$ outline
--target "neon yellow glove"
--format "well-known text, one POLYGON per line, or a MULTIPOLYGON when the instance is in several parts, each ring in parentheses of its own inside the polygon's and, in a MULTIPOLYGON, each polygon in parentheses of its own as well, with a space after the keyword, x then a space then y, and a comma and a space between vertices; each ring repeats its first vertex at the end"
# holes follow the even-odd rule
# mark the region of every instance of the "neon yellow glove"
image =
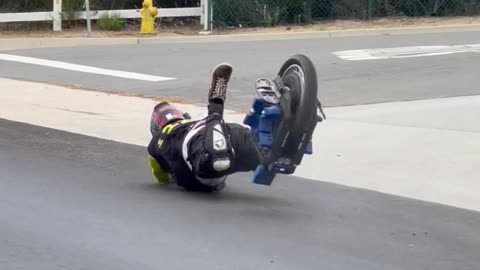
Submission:
POLYGON ((149 155, 148 158, 149 164, 151 168, 152 174, 156 180, 159 184, 168 184, 172 182, 174 182, 174 180, 173 176, 165 171, 153 157, 149 155))

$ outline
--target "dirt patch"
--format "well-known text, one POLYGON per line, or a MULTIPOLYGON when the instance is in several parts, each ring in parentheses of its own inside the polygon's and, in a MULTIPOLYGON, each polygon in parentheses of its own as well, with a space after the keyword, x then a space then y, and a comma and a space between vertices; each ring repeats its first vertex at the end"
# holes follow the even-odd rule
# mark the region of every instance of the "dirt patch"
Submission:
POLYGON ((158 96, 148 97, 142 94, 138 93, 130 93, 113 90, 99 90, 82 87, 70 84, 55 83, 47 82, 41 82, 33 80, 21 79, 24 81, 34 83, 40 83, 55 86, 59 86, 69 90, 76 91, 86 91, 102 93, 109 95, 112 95, 128 97, 134 97, 153 100, 159 102, 167 102, 188 105, 193 105, 193 103, 182 99, 179 97, 158 96))
MULTIPOLYGON (((78 26, 76 27, 71 27, 67 29, 62 29, 62 31, 56 32, 52 31, 49 27, 44 28, 27 30, 23 29, 7 30, 0 30, 0 38, 82 38, 87 36, 86 26, 78 26)), ((157 37, 164 37, 187 36, 197 35, 202 29, 202 25, 186 25, 184 26, 162 26, 158 27, 156 33, 148 36, 157 37)), ((92 36, 100 38, 119 38, 143 36, 139 34, 139 26, 128 26, 125 30, 119 31, 104 31, 96 29, 92 29, 92 36)))
POLYGON ((296 32, 302 32, 311 31, 311 32, 352 30, 369 29, 400 28, 424 27, 449 26, 480 25, 480 16, 473 17, 465 17, 421 18, 399 17, 393 17, 373 20, 369 21, 361 20, 335 20, 318 22, 310 25, 296 25, 280 26, 265 28, 237 28, 218 30, 214 32, 217 34, 231 34, 254 33, 273 33, 296 32))
MULTIPOLYGON (((137 94, 118 91, 112 90, 98 90, 81 87, 69 84, 56 83, 46 82, 41 82, 33 80, 21 79, 25 82, 47 84, 45 85, 57 86, 62 87, 68 90, 75 91, 88 91, 94 93, 101 93, 114 96, 132 97, 136 97, 142 99, 152 100, 158 102, 168 102, 172 104, 190 105, 197 106, 206 106, 206 104, 201 104, 193 102, 188 101, 178 97, 159 96, 155 96, 149 97, 142 94, 137 94)), ((238 109, 228 108, 229 113, 233 115, 244 115, 250 112, 248 109, 238 109)))
MULTIPOLYGON (((430 17, 426 18, 396 17, 385 18, 368 21, 360 20, 339 20, 323 21, 308 25, 293 25, 270 27, 240 28, 216 29, 210 34, 217 35, 244 34, 257 33, 274 33, 329 31, 392 28, 401 28, 451 26, 480 25, 480 16, 472 17, 450 17, 434 18, 430 17)), ((50 29, 40 29, 28 31, 22 30, 6 30, 0 31, 0 38, 47 38, 51 37, 62 38, 78 38, 87 36, 86 29, 82 26, 64 30, 60 32, 54 32, 50 29)), ((149 36, 158 37, 199 36, 203 26, 196 24, 190 25, 177 26, 167 25, 158 27, 156 33, 149 36)), ((102 38, 115 38, 134 37, 139 36, 138 31, 140 26, 131 26, 126 30, 117 32, 94 30, 92 36, 102 38)))

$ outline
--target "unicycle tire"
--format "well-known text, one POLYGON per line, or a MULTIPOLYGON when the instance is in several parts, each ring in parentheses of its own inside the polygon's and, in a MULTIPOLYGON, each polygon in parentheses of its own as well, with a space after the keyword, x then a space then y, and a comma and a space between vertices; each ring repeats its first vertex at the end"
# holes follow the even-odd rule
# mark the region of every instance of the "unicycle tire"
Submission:
POLYGON ((304 55, 298 54, 289 58, 281 67, 278 74, 282 81, 285 90, 282 94, 283 100, 281 104, 283 111, 289 114, 285 123, 283 123, 283 129, 289 129, 283 134, 278 136, 284 136, 282 149, 278 155, 288 158, 295 164, 299 165, 304 155, 304 151, 311 140, 312 134, 318 122, 317 114, 318 102, 317 96, 318 92, 317 87, 317 73, 313 63, 309 58, 304 55))

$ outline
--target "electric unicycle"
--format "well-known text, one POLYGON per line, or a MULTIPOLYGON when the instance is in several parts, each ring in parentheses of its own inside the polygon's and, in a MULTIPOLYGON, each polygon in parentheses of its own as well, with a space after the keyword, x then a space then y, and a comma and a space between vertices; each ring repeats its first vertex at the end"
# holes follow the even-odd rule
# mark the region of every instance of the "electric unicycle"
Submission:
POLYGON ((297 166, 300 165, 305 154, 313 154, 312 145, 312 135, 318 123, 326 119, 322 106, 317 97, 317 75, 315 67, 309 58, 301 54, 290 57, 281 67, 277 76, 273 81, 275 87, 270 91, 258 91, 250 113, 243 122, 250 126, 252 133, 259 143, 264 159, 254 172, 253 183, 264 185, 270 185, 277 174, 293 174, 297 166))

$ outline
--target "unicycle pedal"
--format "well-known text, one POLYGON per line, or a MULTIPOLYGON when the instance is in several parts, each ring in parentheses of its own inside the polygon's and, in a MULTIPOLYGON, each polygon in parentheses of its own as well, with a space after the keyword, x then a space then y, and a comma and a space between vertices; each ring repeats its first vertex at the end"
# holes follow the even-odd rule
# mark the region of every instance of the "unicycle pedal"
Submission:
POLYGON ((261 185, 270 186, 272 183, 276 175, 277 174, 273 171, 269 170, 265 165, 259 165, 256 169, 253 176, 252 182, 256 184, 261 185))
POLYGON ((295 171, 297 166, 295 164, 291 163, 288 160, 287 162, 283 161, 277 161, 272 164, 272 166, 271 170, 277 173, 286 174, 293 174, 295 171))
POLYGON ((267 185, 267 186, 271 185, 273 181, 277 174, 284 174, 289 175, 294 173, 296 169, 296 165, 288 162, 282 161, 278 161, 268 165, 259 165, 255 170, 252 182, 256 184, 263 185, 267 185))

